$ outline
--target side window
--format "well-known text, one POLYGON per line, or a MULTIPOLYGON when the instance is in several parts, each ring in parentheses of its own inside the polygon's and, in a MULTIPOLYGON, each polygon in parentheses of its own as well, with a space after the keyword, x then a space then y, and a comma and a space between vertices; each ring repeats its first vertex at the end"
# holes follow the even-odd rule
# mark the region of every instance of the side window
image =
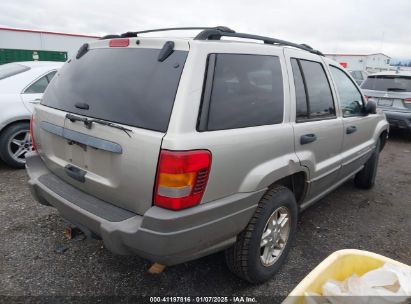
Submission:
POLYGON ((298 62, 296 59, 292 59, 291 62, 292 67, 293 71, 295 88, 296 98, 296 115, 297 121, 300 119, 306 119, 308 111, 307 106, 307 99, 306 95, 304 82, 298 62))
POLYGON ((296 121, 299 122, 309 120, 314 120, 330 118, 334 118, 336 113, 331 90, 328 80, 323 67, 321 63, 306 60, 296 59, 292 59, 291 62, 294 78, 294 82, 296 90, 296 121))
POLYGON ((364 107, 362 97, 359 91, 348 76, 341 70, 333 66, 330 66, 330 69, 335 82, 343 114, 344 117, 351 116, 356 116, 361 115, 364 107))
POLYGON ((208 115, 207 123, 203 126, 200 124, 199 130, 219 130, 277 124, 283 122, 283 116, 284 100, 282 71, 279 58, 274 56, 231 54, 212 54, 209 56, 215 56, 214 67, 214 73, 208 68, 206 83, 203 96, 203 103, 200 120, 204 119, 204 115, 208 115), (203 104, 208 102, 207 107, 203 104), (208 111, 204 109, 208 107, 208 111))
POLYGON ((50 72, 50 73, 46 75, 48 82, 50 83, 53 78, 57 72, 58 71, 54 71, 50 72))
POLYGON ((24 92, 25 94, 29 94, 44 93, 44 92, 47 87, 49 83, 56 73, 56 71, 53 71, 42 77, 29 86, 24 92))

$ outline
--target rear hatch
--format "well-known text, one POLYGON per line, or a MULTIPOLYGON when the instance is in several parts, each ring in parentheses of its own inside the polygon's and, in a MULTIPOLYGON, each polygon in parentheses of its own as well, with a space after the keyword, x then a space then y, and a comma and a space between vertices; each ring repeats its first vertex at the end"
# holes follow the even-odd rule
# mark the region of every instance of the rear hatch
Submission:
POLYGON ((380 108, 390 110, 404 112, 411 111, 411 76, 406 76, 398 74, 393 74, 391 75, 370 75, 361 86, 364 93, 368 98, 374 100, 380 108))
POLYGON ((79 58, 73 58, 66 63, 47 88, 41 104, 37 107, 34 117, 35 140, 38 152, 49 169, 63 180, 81 190, 122 208, 141 214, 151 207, 158 158, 162 139, 167 129, 180 78, 188 52, 188 43, 183 41, 175 43, 173 52, 163 61, 158 60, 159 54, 165 42, 163 39, 122 39, 123 42, 111 44, 118 47, 109 47, 110 41, 104 40, 95 43, 79 58))

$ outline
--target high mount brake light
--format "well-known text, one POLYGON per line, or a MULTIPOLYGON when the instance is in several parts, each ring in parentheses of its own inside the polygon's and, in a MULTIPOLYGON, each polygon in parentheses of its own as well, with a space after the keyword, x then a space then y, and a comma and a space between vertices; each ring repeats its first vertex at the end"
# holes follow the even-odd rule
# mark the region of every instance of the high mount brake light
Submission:
POLYGON ((205 150, 179 151, 161 150, 157 173, 154 197, 154 205, 173 210, 181 210, 199 204, 204 193, 207 183, 209 175, 211 163, 211 153, 205 150))
POLYGON ((129 46, 129 39, 127 38, 116 38, 118 39, 113 39, 109 41, 109 47, 125 47, 129 46))

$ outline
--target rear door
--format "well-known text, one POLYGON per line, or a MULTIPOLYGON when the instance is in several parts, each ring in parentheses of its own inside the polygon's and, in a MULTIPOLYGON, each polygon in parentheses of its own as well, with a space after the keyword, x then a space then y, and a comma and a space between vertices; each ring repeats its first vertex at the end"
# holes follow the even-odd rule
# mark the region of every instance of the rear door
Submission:
POLYGON ((310 173, 310 186, 306 200, 309 200, 323 193, 336 183, 341 165, 341 151, 343 136, 343 126, 342 119, 335 113, 338 113, 324 64, 318 56, 305 52, 290 49, 286 49, 285 54, 289 63, 291 91, 292 95, 291 99, 295 99, 295 108, 291 113, 293 122, 295 141, 295 149, 301 164, 307 167, 310 173))
POLYGON ((343 116, 344 134, 342 153, 342 169, 339 176, 343 178, 359 170, 365 162, 372 151, 375 143, 373 138, 377 123, 380 121, 376 114, 363 115, 365 103, 359 89, 345 71, 336 65, 330 64, 330 70, 343 116))
POLYGON ((134 47, 120 48, 99 47, 91 49, 78 59, 73 58, 60 70, 47 89, 41 105, 35 111, 35 139, 41 157, 52 172, 70 184, 88 193, 108 202, 142 215, 152 204, 152 196, 159 153, 163 136, 167 129, 179 81, 188 52, 188 44, 177 44, 173 53, 163 62, 158 61, 158 56, 163 43, 155 42, 148 43, 129 43, 134 47))

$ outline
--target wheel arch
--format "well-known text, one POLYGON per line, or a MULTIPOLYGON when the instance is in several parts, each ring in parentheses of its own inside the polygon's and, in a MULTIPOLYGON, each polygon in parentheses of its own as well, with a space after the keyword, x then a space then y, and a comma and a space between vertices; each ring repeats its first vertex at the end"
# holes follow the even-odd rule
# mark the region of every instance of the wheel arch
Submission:
POLYGON ((0 137, 3 132, 3 131, 13 125, 20 123, 29 123, 30 121, 30 117, 22 116, 21 117, 17 117, 8 121, 3 124, 0 125, 0 137))
POLYGON ((383 130, 380 135, 379 137, 380 141, 380 151, 382 151, 386 144, 388 137, 388 130, 383 130))
POLYGON ((307 184, 308 176, 308 175, 306 171, 298 171, 294 173, 287 176, 285 176, 278 180, 272 183, 269 187, 269 189, 270 189, 278 185, 281 185, 287 188, 291 191, 292 191, 294 195, 298 205, 302 205, 301 204, 304 200, 308 187, 308 182, 307 184))
POLYGON ((383 119, 377 122, 375 130, 373 136, 375 143, 379 140, 381 140, 381 145, 380 149, 381 151, 386 143, 386 140, 389 133, 389 125, 387 121, 388 120, 383 119))

